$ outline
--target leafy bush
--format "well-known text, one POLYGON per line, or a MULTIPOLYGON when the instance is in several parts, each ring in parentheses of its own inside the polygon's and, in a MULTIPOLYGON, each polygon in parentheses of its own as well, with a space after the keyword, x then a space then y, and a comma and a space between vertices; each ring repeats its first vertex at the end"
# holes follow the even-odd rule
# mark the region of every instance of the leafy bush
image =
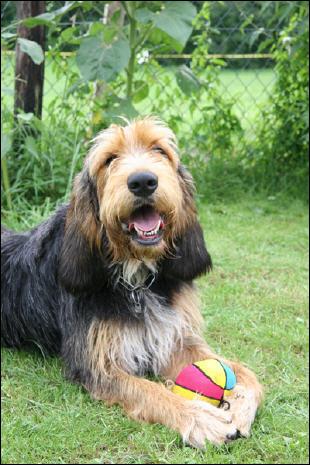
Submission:
MULTIPOLYGON (((210 38, 210 53, 218 53, 222 54, 237 53, 255 53, 258 48, 264 45, 265 52, 269 52, 276 39, 276 31, 283 29, 288 25, 289 19, 297 5, 303 3, 297 0, 293 1, 267 1, 244 1, 240 2, 232 1, 224 2, 218 1, 210 2, 210 30, 209 34, 210 38), (223 39, 223 31, 225 35, 223 39)), ((248 64, 249 67, 255 66, 262 67, 262 61, 253 59, 248 64)), ((234 62, 231 66, 236 67, 240 66, 240 62, 234 62)))
MULTIPOLYGON (((82 159, 86 152, 85 139, 86 115, 80 115, 76 112, 72 114, 68 108, 61 108, 54 101, 50 106, 50 113, 48 118, 43 122, 31 113, 19 115, 14 131, 15 135, 14 139, 21 142, 17 149, 9 145, 5 158, 7 169, 10 184, 9 189, 10 195, 14 202, 20 196, 24 201, 39 205, 48 198, 53 202, 57 201, 71 190, 71 182, 76 170, 81 167, 82 159), (40 137, 35 136, 40 133, 40 137)), ((6 198, 8 194, 7 188, 5 194, 6 198)), ((5 111, 2 117, 6 118, 5 111)))
POLYGON ((289 25, 281 34, 273 48, 273 52, 276 63, 277 80, 274 88, 274 92, 263 112, 263 116, 258 122, 257 136, 254 145, 249 148, 248 155, 245 159, 245 165, 248 170, 253 170, 259 178, 260 182, 274 189, 285 188, 292 190, 305 192, 308 178, 309 163, 308 156, 309 132, 309 58, 308 53, 309 47, 308 2, 302 2, 291 17, 289 25))

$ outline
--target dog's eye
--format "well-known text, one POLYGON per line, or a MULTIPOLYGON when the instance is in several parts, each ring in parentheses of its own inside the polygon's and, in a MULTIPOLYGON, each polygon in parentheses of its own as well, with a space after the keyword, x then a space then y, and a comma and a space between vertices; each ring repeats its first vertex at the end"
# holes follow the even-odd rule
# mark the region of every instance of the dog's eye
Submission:
POLYGON ((152 147, 152 150, 157 152, 167 157, 167 154, 163 148, 159 146, 156 146, 152 147))
POLYGON ((115 154, 110 154, 110 155, 106 160, 104 164, 105 166, 109 166, 113 160, 117 158, 117 155, 115 154))

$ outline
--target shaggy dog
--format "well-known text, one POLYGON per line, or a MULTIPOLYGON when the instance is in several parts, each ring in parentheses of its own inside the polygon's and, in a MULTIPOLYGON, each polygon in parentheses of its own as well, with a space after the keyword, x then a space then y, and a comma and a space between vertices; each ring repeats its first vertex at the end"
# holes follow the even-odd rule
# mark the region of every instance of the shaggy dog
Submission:
POLYGON ((231 398, 229 411, 198 400, 189 401, 173 393, 164 385, 144 378, 149 374, 173 381, 184 366, 200 359, 218 358, 202 338, 202 318, 199 311, 193 279, 211 269, 211 259, 206 249, 193 198, 194 188, 191 176, 179 162, 173 132, 154 117, 130 122, 124 127, 112 125, 97 136, 85 162, 82 172, 76 176, 70 203, 60 207, 51 218, 29 232, 19 233, 2 230, 2 269, 1 274, 2 296, 2 345, 19 348, 35 344, 48 354, 58 354, 63 360, 70 380, 81 383, 94 398, 121 405, 130 417, 141 421, 161 423, 179 432, 186 443, 203 448, 206 438, 217 445, 248 434, 262 395, 262 389, 253 373, 240 364, 223 359, 236 373, 238 383, 231 398))

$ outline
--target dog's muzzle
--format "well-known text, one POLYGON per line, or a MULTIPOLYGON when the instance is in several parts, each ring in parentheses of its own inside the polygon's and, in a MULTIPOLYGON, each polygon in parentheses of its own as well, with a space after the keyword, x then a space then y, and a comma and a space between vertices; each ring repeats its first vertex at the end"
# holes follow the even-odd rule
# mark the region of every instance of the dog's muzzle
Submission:
POLYGON ((150 172, 138 172, 130 175, 127 181, 128 188, 135 196, 142 197, 148 197, 154 193, 158 186, 158 177, 154 173, 150 172))

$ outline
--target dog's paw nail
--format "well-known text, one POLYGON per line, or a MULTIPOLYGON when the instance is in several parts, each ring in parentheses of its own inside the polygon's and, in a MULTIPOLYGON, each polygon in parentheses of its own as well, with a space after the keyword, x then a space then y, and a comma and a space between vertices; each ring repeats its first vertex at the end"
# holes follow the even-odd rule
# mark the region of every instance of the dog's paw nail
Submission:
POLYGON ((240 437, 239 434, 240 434, 238 429, 237 431, 236 429, 236 432, 232 434, 228 434, 226 437, 227 441, 225 442, 228 442, 236 439, 240 437))
POLYGON ((248 438, 250 436, 250 432, 248 432, 237 430, 239 435, 238 437, 241 438, 248 438))

